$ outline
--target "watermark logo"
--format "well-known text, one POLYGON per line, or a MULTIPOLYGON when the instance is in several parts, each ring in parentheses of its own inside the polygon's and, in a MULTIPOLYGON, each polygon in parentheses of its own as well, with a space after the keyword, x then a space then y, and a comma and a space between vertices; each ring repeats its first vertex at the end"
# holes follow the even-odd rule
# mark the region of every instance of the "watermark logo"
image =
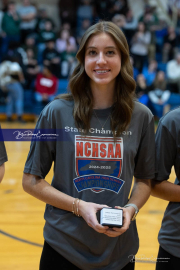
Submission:
POLYGON ((161 263, 159 262, 164 263, 169 263, 167 262, 171 259, 169 258, 157 258, 152 255, 151 256, 141 255, 136 255, 136 256, 132 254, 128 256, 128 257, 133 264, 133 262, 146 263, 158 263, 156 262, 161 263))
POLYGON ((68 140, 68 136, 64 136, 66 135, 64 130, 62 129, 1 129, 0 132, 0 141, 63 141, 68 140))
POLYGON ((56 139, 59 135, 60 134, 46 133, 48 132, 44 133, 43 134, 41 130, 37 130, 31 131, 33 130, 27 130, 23 132, 20 130, 16 130, 12 133, 15 134, 15 139, 19 140, 25 138, 23 139, 27 139, 31 138, 31 140, 38 139, 56 139))

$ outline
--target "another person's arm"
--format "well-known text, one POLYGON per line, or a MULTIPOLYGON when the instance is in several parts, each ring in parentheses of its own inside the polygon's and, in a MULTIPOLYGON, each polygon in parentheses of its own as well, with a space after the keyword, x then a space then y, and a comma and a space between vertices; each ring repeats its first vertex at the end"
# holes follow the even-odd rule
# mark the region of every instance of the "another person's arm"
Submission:
POLYGON ((152 180, 152 186, 151 195, 158 198, 173 202, 180 202, 180 186, 175 184, 168 181, 171 171, 172 167, 176 164, 176 158, 178 155, 178 146, 176 142, 176 138, 177 134, 175 122, 173 122, 174 118, 169 117, 170 114, 164 117, 164 118, 160 120, 157 130, 156 135, 156 161, 157 171, 155 179, 152 180))
POLYGON ((3 179, 5 172, 5 165, 3 164, 1 165, 0 166, 0 184, 3 179))
POLYGON ((157 197, 161 199, 173 202, 180 202, 180 186, 165 180, 165 181, 160 182, 155 180, 152 180, 152 186, 151 195, 155 197, 157 197))
POLYGON ((0 127, 0 140, 1 138, 0 143, 0 184, 3 179, 5 172, 5 165, 4 163, 8 160, 5 146, 3 139, 3 137, 2 132, 0 127))

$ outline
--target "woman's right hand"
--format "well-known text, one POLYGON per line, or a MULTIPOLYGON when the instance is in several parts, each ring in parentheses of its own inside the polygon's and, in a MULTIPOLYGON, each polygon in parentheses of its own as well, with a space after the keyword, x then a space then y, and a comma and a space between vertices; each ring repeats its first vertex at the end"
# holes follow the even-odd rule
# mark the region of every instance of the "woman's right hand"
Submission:
POLYGON ((80 200, 79 205, 79 213, 89 226, 93 228, 93 229, 99 233, 105 233, 109 228, 108 226, 104 226, 100 225, 97 219, 96 213, 100 210, 105 207, 109 207, 106 205, 102 205, 89 202, 87 202, 80 200))

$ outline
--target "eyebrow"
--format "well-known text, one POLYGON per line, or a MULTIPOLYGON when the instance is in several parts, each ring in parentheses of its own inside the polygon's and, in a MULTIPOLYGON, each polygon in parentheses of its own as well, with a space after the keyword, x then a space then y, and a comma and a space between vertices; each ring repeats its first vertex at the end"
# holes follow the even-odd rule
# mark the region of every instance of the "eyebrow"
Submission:
MULTIPOLYGON (((104 48, 107 49, 113 49, 117 50, 117 48, 113 46, 108 46, 104 48)), ((90 48, 96 49, 98 48, 94 46, 90 46, 88 47, 86 48, 88 49, 92 49, 90 48)))

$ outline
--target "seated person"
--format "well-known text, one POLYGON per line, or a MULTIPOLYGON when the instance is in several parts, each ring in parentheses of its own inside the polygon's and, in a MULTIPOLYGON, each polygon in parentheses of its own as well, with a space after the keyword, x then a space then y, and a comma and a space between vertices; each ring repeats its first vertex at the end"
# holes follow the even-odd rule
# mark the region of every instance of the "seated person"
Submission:
POLYGON ((138 76, 137 74, 137 82, 136 91, 136 95, 139 101, 140 102, 147 106, 148 106, 149 100, 148 93, 148 89, 149 91, 147 84, 146 85, 146 80, 143 74, 139 74, 138 76))
POLYGON ((152 109, 153 113, 157 118, 161 118, 165 112, 164 111, 165 107, 168 103, 171 93, 168 89, 167 91, 167 84, 164 71, 158 71, 154 82, 150 87, 151 91, 148 93, 151 104, 152 109))
POLYGON ((81 24, 81 27, 77 34, 77 41, 79 45, 80 43, 80 41, 85 32, 91 25, 91 21, 88 19, 84 19, 81 24))
POLYGON ((85 19, 89 19, 91 23, 92 23, 94 16, 94 5, 92 4, 92 0, 81 0, 79 6, 78 6, 76 15, 77 21, 77 34, 80 29, 82 22, 85 19))
POLYGON ((20 25, 21 33, 21 43, 24 44, 24 42, 27 36, 35 31, 35 29, 37 21, 36 19, 37 13, 36 7, 33 5, 32 5, 30 0, 22 0, 22 6, 21 4, 17 11, 19 16, 20 16, 21 21, 20 25))
POLYGON ((180 93, 180 53, 177 53, 176 57, 172 60, 168 61, 166 69, 167 77, 170 91, 174 93, 180 93))
POLYGON ((52 18, 49 17, 46 9, 45 8, 41 8, 39 9, 38 10, 38 14, 37 18, 36 31, 37 33, 41 33, 40 32, 45 30, 45 24, 48 20, 49 21, 52 23, 53 31, 55 27, 54 20, 53 22, 52 18))
POLYGON ((152 85, 155 79, 157 71, 158 65, 157 61, 155 60, 151 60, 149 64, 149 65, 144 67, 142 72, 146 80, 146 82, 148 86, 152 85))
POLYGON ((60 77, 63 78, 68 78, 68 77, 72 72, 76 63, 75 61, 75 57, 77 50, 76 42, 74 37, 70 36, 70 31, 66 29, 62 29, 60 37, 56 42, 56 46, 57 50, 60 54, 61 60, 61 72, 60 77))
POLYGON ((133 60, 132 56, 130 56, 130 61, 132 65, 133 69, 133 76, 135 80, 136 80, 139 73, 138 69, 135 67, 134 66, 134 58, 133 60))
POLYGON ((19 42, 10 42, 7 53, 8 54, 2 55, 2 62, 8 60, 6 59, 10 59, 15 58, 18 62, 20 65, 22 69, 23 70, 24 70, 24 66, 27 60, 27 58, 26 53, 24 49, 19 42))
POLYGON ((151 40, 151 32, 146 30, 145 25, 143 22, 139 22, 138 24, 138 28, 131 40, 131 46, 130 51, 132 56, 134 60, 134 64, 140 73, 142 73, 143 68, 148 61, 148 50, 151 40))
POLYGON ((76 27, 76 21, 77 13, 77 9, 80 3, 80 1, 71 0, 67 0, 63 1, 61 0, 56 1, 58 2, 59 15, 61 23, 61 25, 68 23, 71 25, 73 32, 75 31, 76 27))
POLYGON ((43 60, 43 65, 47 66, 51 66, 52 74, 59 78, 60 74, 60 56, 58 52, 55 48, 55 41, 53 40, 48 40, 46 43, 46 47, 44 51, 43 52, 42 56, 43 60))
POLYGON ((39 73, 37 76, 35 84, 35 100, 44 104, 46 104, 54 99, 54 98, 56 94, 58 84, 58 80, 53 74, 51 70, 51 66, 44 66, 42 73, 39 73))
POLYGON ((25 89, 33 89, 35 80, 37 75, 40 71, 40 65, 39 67, 36 57, 35 59, 34 51, 30 48, 26 50, 27 58, 27 64, 25 66, 25 74, 24 72, 25 78, 25 89))
POLYGON ((168 62, 168 61, 172 60, 178 51, 178 40, 179 38, 176 32, 174 27, 170 26, 168 28, 168 32, 166 36, 164 38, 164 42, 162 52, 162 59, 164 63, 168 62))
POLYGON ((68 50, 69 51, 71 51, 76 52, 77 48, 76 43, 76 41, 74 37, 70 35, 70 31, 67 29, 62 29, 60 35, 60 36, 56 41, 56 48, 59 53, 61 53, 68 50))
POLYGON ((2 90, 7 91, 8 95, 7 96, 7 102, 6 111, 7 119, 10 123, 12 120, 13 108, 15 105, 15 110, 19 122, 24 123, 24 120, 22 119, 24 103, 24 90, 21 83, 25 82, 24 81, 24 76, 21 68, 18 62, 18 59, 12 57, 11 61, 3 61, 0 66, 0 86, 2 90))
POLYGON ((48 20, 44 22, 44 29, 40 31, 39 36, 39 43, 43 43, 43 45, 46 41, 54 39, 53 40, 57 39, 56 38, 56 35, 54 31, 53 30, 53 25, 51 21, 48 20))
POLYGON ((129 8, 128 1, 126 0, 114 0, 116 1, 111 1, 113 2, 112 7, 112 12, 113 16, 117 14, 121 14, 126 15, 127 11, 128 13, 129 8))
POLYGON ((129 9, 126 14, 125 17, 126 17, 125 24, 123 27, 123 29, 127 39, 129 45, 131 44, 131 40, 138 26, 138 22, 134 15, 132 10, 130 9, 129 9))
POLYGON ((124 15, 120 14, 115 14, 112 19, 112 22, 115 24, 124 32, 124 28, 126 21, 126 19, 124 15))
POLYGON ((36 45, 37 35, 35 34, 30 34, 32 35, 28 35, 25 40, 25 45, 24 43, 23 49, 26 51, 29 49, 33 50, 34 54, 34 57, 37 58, 38 56, 38 50, 36 45))
POLYGON ((56 34, 53 30, 53 23, 50 21, 48 20, 44 22, 44 29, 39 32, 38 39, 38 46, 37 44, 38 50, 38 61, 41 65, 42 61, 42 54, 46 47, 46 43, 50 40, 56 40, 56 34))
POLYGON ((13 1, 9 1, 7 5, 7 12, 5 12, 3 17, 2 18, 2 26, 1 24, 2 32, 1 34, 2 38, 2 43, 0 47, 0 51, 2 55, 7 53, 8 47, 10 42, 14 41, 19 42, 20 40, 20 27, 19 29, 20 20, 19 16, 18 16, 16 11, 15 2, 13 1))

